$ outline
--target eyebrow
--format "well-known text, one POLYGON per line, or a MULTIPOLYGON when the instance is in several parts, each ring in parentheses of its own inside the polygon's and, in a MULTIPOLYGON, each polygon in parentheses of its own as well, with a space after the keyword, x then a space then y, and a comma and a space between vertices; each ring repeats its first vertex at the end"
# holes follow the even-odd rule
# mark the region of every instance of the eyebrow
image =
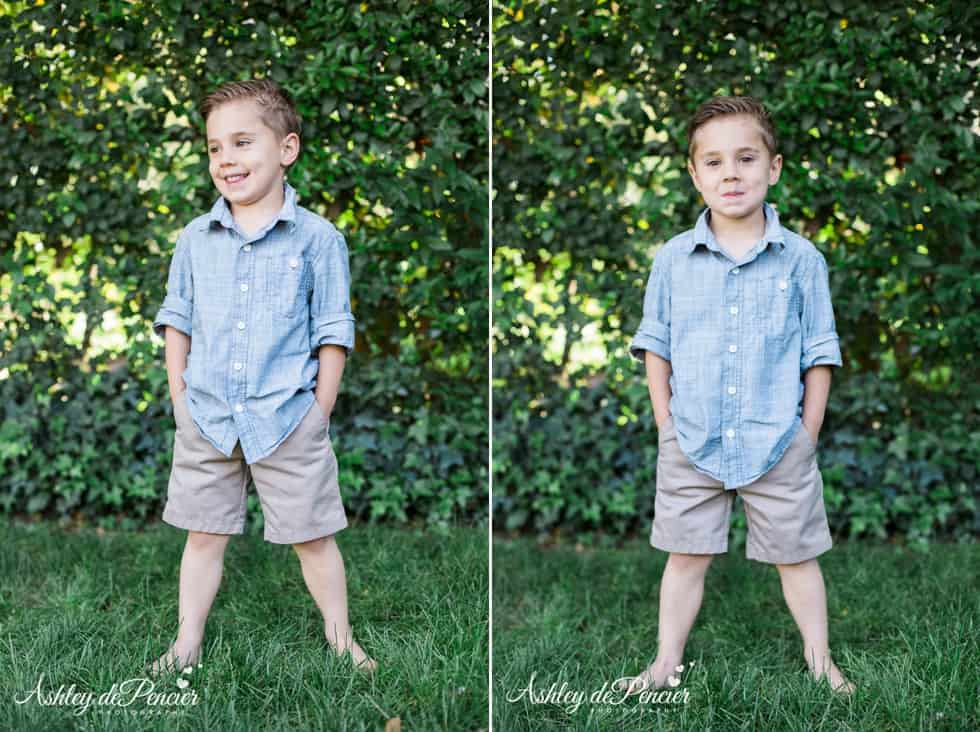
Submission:
MULTIPOLYGON (((251 136, 255 134, 254 132, 244 131, 240 131, 231 133, 231 137, 243 136, 251 136)), ((218 141, 218 138, 208 138, 207 142, 209 143, 218 141)))
MULTIPOLYGON (((756 152, 760 152, 758 149, 750 146, 743 146, 736 150, 736 154, 742 152, 747 151, 756 152)), ((702 154, 701 157, 707 157, 713 155, 718 155, 722 154, 718 151, 709 151, 702 154)))

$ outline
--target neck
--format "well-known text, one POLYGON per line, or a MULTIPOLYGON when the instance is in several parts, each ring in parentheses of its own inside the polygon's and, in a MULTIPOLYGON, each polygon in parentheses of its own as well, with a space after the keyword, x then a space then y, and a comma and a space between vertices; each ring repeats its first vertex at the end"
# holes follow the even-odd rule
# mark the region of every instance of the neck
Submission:
POLYGON ((238 204, 231 204, 232 216, 245 233, 250 234, 255 232, 275 217, 283 207, 285 198, 284 187, 281 183, 265 198, 246 205, 238 204))
POLYGON ((764 234, 766 224, 763 208, 761 207, 748 216, 738 219, 726 217, 714 211, 709 214, 709 226, 717 241, 727 241, 739 243, 754 242, 760 240, 764 234))

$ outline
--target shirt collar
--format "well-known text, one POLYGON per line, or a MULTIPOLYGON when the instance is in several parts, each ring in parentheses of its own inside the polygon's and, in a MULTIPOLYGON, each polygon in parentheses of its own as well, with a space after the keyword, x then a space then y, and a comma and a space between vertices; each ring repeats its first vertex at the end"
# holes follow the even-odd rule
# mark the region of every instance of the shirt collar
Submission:
MULTIPOLYGON (((228 229, 233 229, 235 225, 231 211, 224 196, 219 196, 211 209, 202 229, 206 230, 215 222, 228 229)), ((293 187, 284 181, 284 200, 282 208, 267 228, 271 228, 279 221, 286 222, 295 227, 297 204, 296 206, 297 194, 293 187)))
MULTIPOLYGON (((700 243, 712 250, 719 251, 720 247, 709 226, 710 216, 710 208, 705 208, 700 215, 696 223, 692 237, 685 249, 687 253, 693 252, 700 243)), ((780 249, 785 249, 786 243, 777 213, 768 203, 764 201, 763 210, 766 224, 763 236, 763 250, 768 243, 778 244, 780 249)))

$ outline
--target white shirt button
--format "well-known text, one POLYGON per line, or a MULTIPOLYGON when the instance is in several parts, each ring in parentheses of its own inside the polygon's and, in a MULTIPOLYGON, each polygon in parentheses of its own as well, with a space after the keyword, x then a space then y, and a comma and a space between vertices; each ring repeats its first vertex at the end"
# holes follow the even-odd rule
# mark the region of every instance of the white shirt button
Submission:
POLYGON ((240 290, 245 293, 248 289, 248 285, 246 283, 242 283, 240 286, 240 290))
POLYGON ((252 245, 245 245, 242 249, 246 252, 250 252, 252 247, 250 246, 252 245))
POLYGON ((736 267, 731 270, 732 272, 732 274, 738 274, 740 270, 738 267, 736 267))
POLYGON ((738 312, 738 307, 736 306, 731 306, 730 309, 730 313, 735 316, 738 312))
POLYGON ((732 429, 728 429, 726 433, 727 437, 732 438, 735 436, 735 431, 732 429))
POLYGON ((783 290, 787 289, 787 283, 785 280, 781 280, 778 285, 779 289, 783 290))
POLYGON ((736 394, 737 390, 735 386, 731 386, 729 387, 728 388, 728 392, 731 396, 732 395, 736 394))
POLYGON ((243 405, 239 403, 240 404, 236 404, 235 409, 236 412, 241 413, 245 410, 243 405))
POLYGON ((239 321, 237 324, 238 329, 241 330, 245 329, 246 325, 243 321, 239 321))
POLYGON ((240 362, 235 362, 234 365, 234 369, 238 371, 239 371, 243 368, 243 364, 240 362))
POLYGON ((294 269, 298 267, 298 260, 294 258, 292 259, 291 259, 289 263, 290 267, 294 269))
POLYGON ((737 345, 733 344, 732 343, 729 347, 729 351, 733 353, 735 353, 737 350, 737 345))

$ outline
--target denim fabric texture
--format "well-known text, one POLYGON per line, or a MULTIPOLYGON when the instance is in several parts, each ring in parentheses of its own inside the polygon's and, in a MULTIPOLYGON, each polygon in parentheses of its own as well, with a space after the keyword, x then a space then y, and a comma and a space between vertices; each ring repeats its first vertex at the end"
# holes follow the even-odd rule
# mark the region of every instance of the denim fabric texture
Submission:
POLYGON ((354 320, 349 301, 350 279, 346 240, 330 222, 297 204, 296 190, 284 183, 284 203, 278 215, 259 231, 247 236, 235 222, 225 199, 220 196, 209 213, 194 219, 179 235, 170 268, 166 295, 152 328, 160 336, 169 325, 191 337, 191 347, 184 373, 188 411, 203 435, 224 455, 230 456, 239 440, 246 463, 250 465, 273 452, 299 424, 314 403, 319 346, 330 344, 344 347, 349 355, 354 345, 354 320))
POLYGON ((734 489, 751 483, 775 466, 802 425, 803 373, 813 365, 843 365, 830 295, 828 269, 824 257, 811 242, 781 226, 773 206, 764 203, 765 231, 763 238, 737 262, 720 247, 709 226, 710 209, 703 210, 694 228, 671 239, 656 253, 645 291, 642 320, 628 350, 640 362, 648 350, 672 363, 670 411, 680 447, 696 469, 734 489))

